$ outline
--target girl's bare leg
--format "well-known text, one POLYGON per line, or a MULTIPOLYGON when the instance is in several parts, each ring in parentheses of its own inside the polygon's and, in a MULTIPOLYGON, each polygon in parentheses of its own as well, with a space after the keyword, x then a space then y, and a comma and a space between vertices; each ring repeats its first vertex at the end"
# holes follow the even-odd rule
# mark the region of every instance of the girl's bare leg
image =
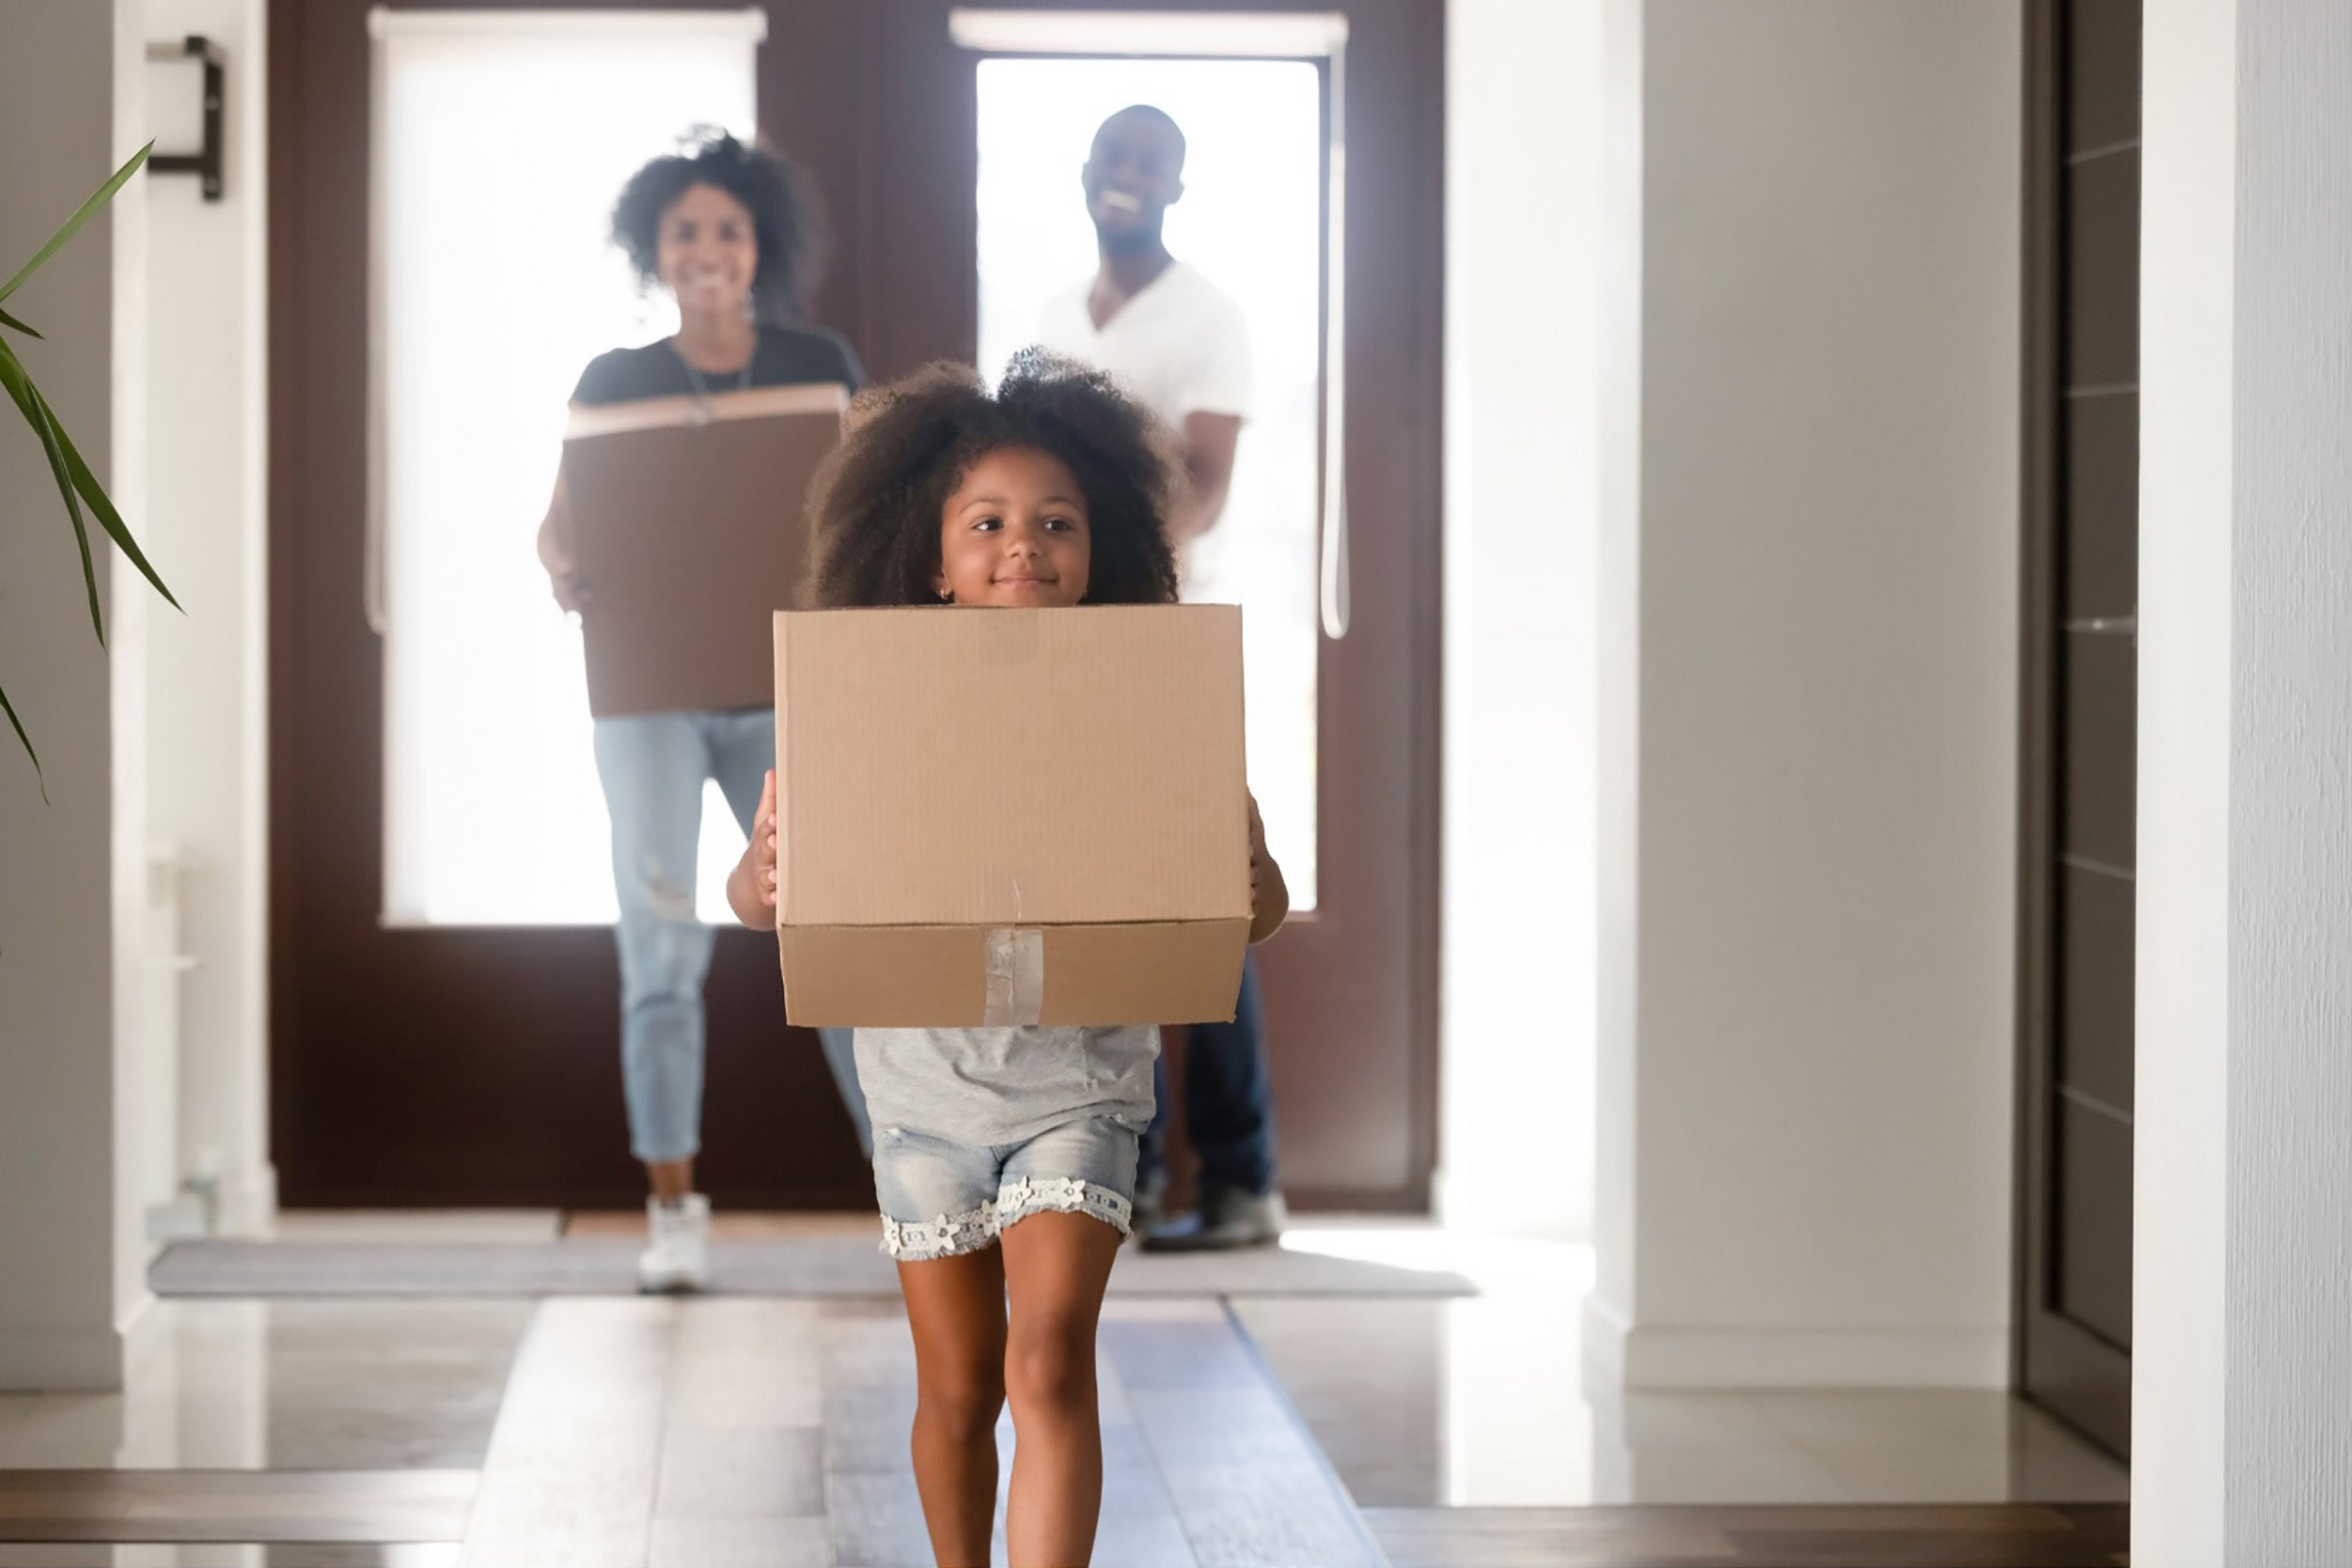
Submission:
POLYGON ((1111 1226, 1084 1214, 1046 1212, 1024 1217, 1005 1230, 1001 1241, 1010 1297, 1010 1324, 1004 1369, 1017 1439, 1007 1510, 1008 1555, 1013 1568, 1082 1568, 1090 1559, 1101 1508, 1102 1466, 1096 1371, 1096 1343, 1101 1307, 1121 1238, 1111 1226))
POLYGON ((935 1561, 942 1568, 988 1568, 998 1475, 994 1429, 1004 1404, 1006 1337, 1004 1254, 994 1247, 963 1255, 898 1265, 916 1353, 918 1404, 909 1442, 912 1460, 935 1561))

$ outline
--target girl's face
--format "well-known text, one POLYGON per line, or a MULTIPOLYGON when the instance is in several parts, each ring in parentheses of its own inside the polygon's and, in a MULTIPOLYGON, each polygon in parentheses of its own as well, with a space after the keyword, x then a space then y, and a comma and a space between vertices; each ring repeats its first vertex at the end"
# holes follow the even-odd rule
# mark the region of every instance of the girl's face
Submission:
POLYGON ((941 527, 941 570, 936 584, 943 597, 957 605, 1023 608, 1071 607, 1083 601, 1089 582, 1091 544, 1088 508, 1075 477, 1060 460, 1036 449, 1012 448, 989 453, 973 463, 944 504, 941 527))
POLYGON ((755 221, 749 210, 731 195, 713 185, 698 184, 689 187, 662 215, 659 226, 657 265, 662 281, 673 292, 684 314, 742 314, 747 311, 759 262, 755 221))

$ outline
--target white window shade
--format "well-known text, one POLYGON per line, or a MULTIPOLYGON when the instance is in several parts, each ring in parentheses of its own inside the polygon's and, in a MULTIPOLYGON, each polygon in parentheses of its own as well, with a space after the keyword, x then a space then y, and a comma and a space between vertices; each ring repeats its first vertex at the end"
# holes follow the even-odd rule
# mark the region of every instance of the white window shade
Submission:
MULTIPOLYGON (((648 301, 607 236, 612 204, 627 176, 697 124, 754 133, 760 12, 379 12, 373 13, 374 95, 371 286, 371 454, 368 607, 384 638, 385 921, 390 924, 557 924, 612 919, 608 819, 594 765, 577 629, 555 609, 533 547, 555 473, 566 401, 584 364, 603 350, 654 340, 675 327, 667 300, 648 301)), ((723 918, 722 877, 742 839, 712 791, 704 814, 702 908, 723 918)))
POLYGON ((1346 45, 1349 25, 1340 13, 1162 12, 1038 10, 956 9, 950 17, 951 35, 958 47, 994 54, 1125 57, 1310 59, 1334 56, 1346 45))
MULTIPOLYGON (((1298 912, 1314 909, 1318 898, 1319 427, 1324 406, 1324 85, 1317 66, 1297 60, 1068 57, 984 59, 977 64, 979 347, 982 369, 992 378, 1038 334, 1049 305, 1087 284, 1096 265, 1096 237, 1074 175, 1103 119, 1131 103, 1152 103, 1171 115, 1188 135, 1185 198, 1167 211, 1167 243, 1235 301, 1249 326, 1254 387, 1221 520, 1188 550, 1186 597, 1245 606, 1249 770, 1274 855, 1284 868, 1298 912)), ((1021 35, 1036 47, 1098 36, 1079 28, 1021 35)))

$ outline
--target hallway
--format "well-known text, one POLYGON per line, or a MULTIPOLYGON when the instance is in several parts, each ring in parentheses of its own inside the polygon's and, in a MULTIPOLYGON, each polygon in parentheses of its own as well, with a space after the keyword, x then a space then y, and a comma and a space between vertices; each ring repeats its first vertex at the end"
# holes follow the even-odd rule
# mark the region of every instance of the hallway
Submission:
MULTIPOLYGON (((1996 1394, 1642 1395, 1604 1412, 1585 1400, 1574 1325, 1591 1265, 1583 1249, 1369 1222, 1328 1222, 1298 1231, 1265 1264, 1347 1294, 1258 1295, 1223 1265, 1196 1262, 1202 1294, 1186 1294, 1127 1258, 1105 1311, 1101 1362, 1107 1479, 1099 1561, 1113 1568, 1189 1564, 2110 1561, 2121 1543, 2127 1473, 2045 1418, 1996 1394)), ((127 1394, 0 1396, 0 1565, 345 1568, 915 1566, 929 1561, 903 1444, 913 1397, 911 1348, 896 1301, 846 1288, 821 1297, 724 1296, 673 1300, 623 1296, 172 1298, 158 1301, 127 1394)), ((277 1244, 508 1254, 556 1238, 622 1242, 624 1219, 512 1214, 289 1216, 277 1244)), ((724 1239, 819 1253, 866 1221, 736 1215, 724 1239)))
MULTIPOLYGON (((1119 1255, 1101 1305, 1104 1568, 2352 1565, 2352 2, 2328 0, 0 0, 0 140, 29 149, 0 199, 0 1568, 889 1568, 931 1561, 911 1474, 912 1332, 880 1241, 999 1218, 1017 1132, 1089 1145, 1014 1189, 1120 1213, 1130 1137, 1168 1113, 1167 1206, 1251 1250, 1119 1255), (1113 382, 1182 441, 1181 467, 1115 410, 1129 477, 1101 477, 1067 419, 973 421, 851 508, 835 479, 898 429, 846 404, 944 361, 988 377, 1076 320, 1098 339, 1177 267, 1232 296, 1113 382), (743 647, 634 711, 590 694, 636 595, 652 669, 706 630, 743 647), (924 1140, 986 1156, 939 1194, 884 1191, 924 1140), (796 628, 867 615, 876 646, 823 680, 796 628), (593 516, 660 561, 615 569, 541 543, 593 516), (1280 903, 1293 914, 1241 988, 1204 966, 1280 903), (1218 623, 1216 656, 1154 657, 1145 621, 1218 623), (832 1024, 944 1033, 870 1040, 863 1088, 832 1024), (1137 630, 1110 660, 1047 608, 1137 630), (596 443, 653 433, 601 489, 596 443), (1017 1054, 1015 1027, 1103 1030, 1017 1054), (780 760, 771 835, 749 810, 780 760)), ((994 1282, 917 1276, 916 1322, 994 1331, 994 1282)), ((1110 1245, 1013 1289, 1073 1330, 1110 1245)))

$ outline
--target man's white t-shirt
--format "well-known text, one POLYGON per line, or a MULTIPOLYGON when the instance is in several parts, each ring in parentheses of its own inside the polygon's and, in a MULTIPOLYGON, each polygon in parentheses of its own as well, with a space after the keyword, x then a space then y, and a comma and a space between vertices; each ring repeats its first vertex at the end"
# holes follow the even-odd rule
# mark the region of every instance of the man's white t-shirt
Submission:
POLYGON ((1092 277, 1050 303, 1039 324, 1039 341, 1047 348, 1103 370, 1180 432, 1184 416, 1197 413, 1249 416, 1252 370, 1246 320, 1238 304, 1189 265, 1177 260, 1120 308, 1103 327, 1097 329, 1089 310, 1092 277))
MULTIPOLYGON (((1181 439, 1183 420, 1192 413, 1250 416, 1252 373, 1247 319, 1237 302, 1187 264, 1176 260, 1098 329, 1089 309, 1092 277, 1056 298, 1045 309, 1037 338, 1044 347, 1101 369, 1158 416, 1181 439)), ((1198 543, 1187 570, 1188 598, 1210 589, 1217 537, 1215 531, 1198 543)))

